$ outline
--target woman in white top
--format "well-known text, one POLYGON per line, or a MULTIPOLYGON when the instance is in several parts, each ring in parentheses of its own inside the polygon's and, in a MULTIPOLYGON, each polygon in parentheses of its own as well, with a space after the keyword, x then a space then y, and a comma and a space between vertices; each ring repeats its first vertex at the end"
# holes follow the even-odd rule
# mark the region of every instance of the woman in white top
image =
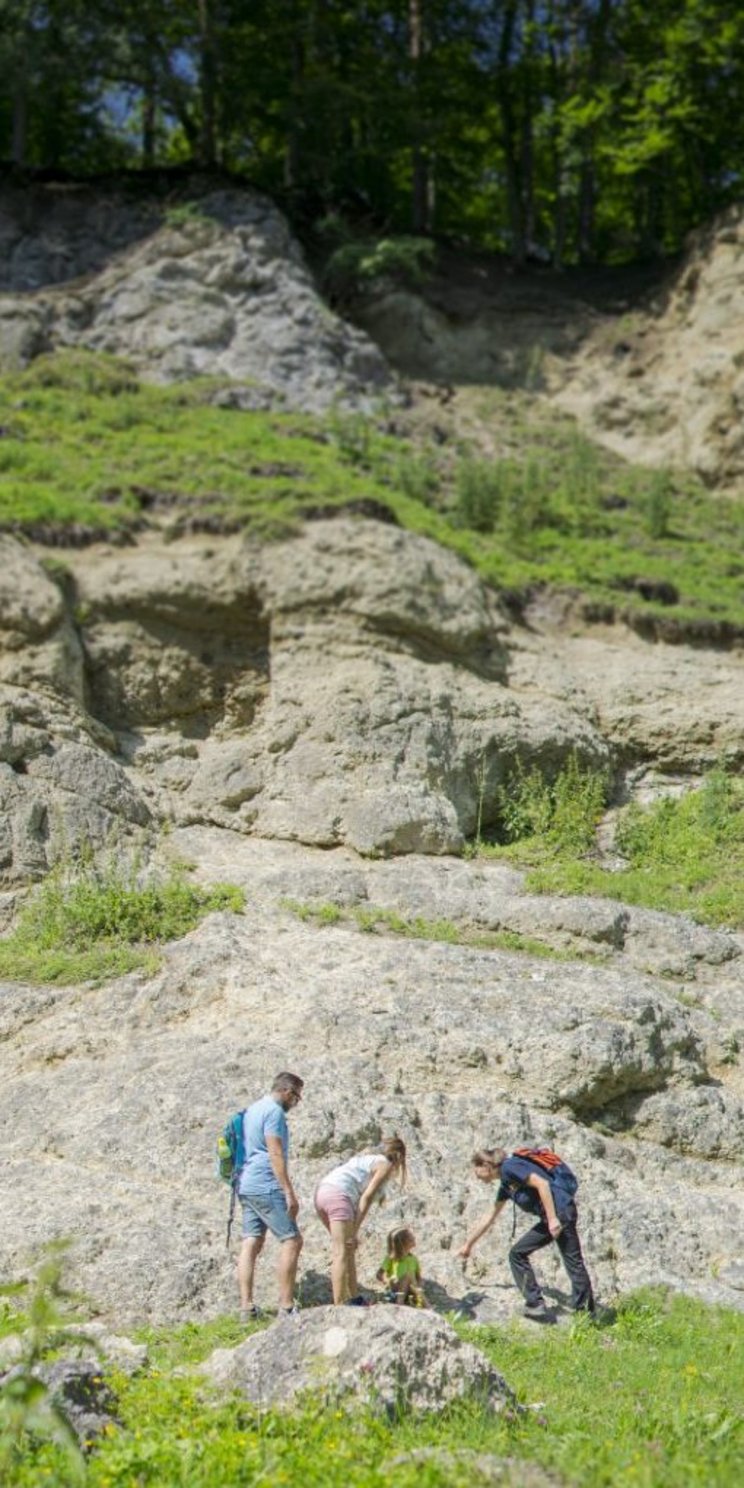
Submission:
POLYGON ((406 1149, 402 1138, 395 1136, 383 1140, 378 1151, 360 1153, 327 1174, 321 1181, 315 1193, 315 1209, 331 1237, 331 1276, 334 1304, 365 1305, 357 1290, 356 1257, 358 1234, 373 1202, 381 1197, 388 1181, 394 1173, 402 1186, 406 1175, 406 1149))

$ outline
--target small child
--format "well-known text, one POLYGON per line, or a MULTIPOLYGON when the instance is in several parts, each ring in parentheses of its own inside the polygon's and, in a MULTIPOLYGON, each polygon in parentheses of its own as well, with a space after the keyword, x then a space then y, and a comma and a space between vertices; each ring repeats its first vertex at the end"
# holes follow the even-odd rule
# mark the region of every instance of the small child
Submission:
POLYGON ((420 1264, 414 1253, 415 1237, 409 1228, 396 1228, 389 1232, 387 1239, 387 1253, 377 1273, 377 1279, 386 1284, 385 1301, 425 1308, 426 1302, 422 1289, 420 1264))

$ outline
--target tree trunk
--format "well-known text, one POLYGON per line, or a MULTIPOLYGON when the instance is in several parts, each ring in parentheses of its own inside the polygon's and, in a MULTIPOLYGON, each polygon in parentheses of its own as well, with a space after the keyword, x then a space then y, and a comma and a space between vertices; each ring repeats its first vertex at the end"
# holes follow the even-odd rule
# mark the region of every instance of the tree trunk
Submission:
POLYGON ((423 129, 421 113, 421 69, 425 46, 423 0, 409 0, 409 55, 412 67, 413 109, 412 181, 412 226, 415 233, 424 234, 428 231, 430 204, 429 166, 423 139, 423 129))
POLYGON ((206 168, 212 168, 216 162, 217 149, 216 126, 217 63, 216 47, 211 0, 198 0, 199 39, 200 51, 200 73, 199 78, 201 109, 201 122, 199 142, 199 164, 206 168))
POLYGON ((499 106, 502 124, 507 193, 507 203, 511 241, 511 254, 517 264, 523 263, 526 256, 526 239, 522 196, 517 125, 514 112, 510 63, 518 0, 510 0, 505 9, 498 51, 498 80, 499 106))
POLYGON ((150 72, 143 94, 142 109, 142 164, 145 169, 153 169, 155 162, 157 109, 157 93, 154 78, 150 72))
POLYGON ((11 148, 11 160, 15 166, 21 168, 25 166, 26 162, 27 139, 28 133, 28 97, 27 80, 23 70, 19 69, 16 74, 13 95, 12 129, 11 148))

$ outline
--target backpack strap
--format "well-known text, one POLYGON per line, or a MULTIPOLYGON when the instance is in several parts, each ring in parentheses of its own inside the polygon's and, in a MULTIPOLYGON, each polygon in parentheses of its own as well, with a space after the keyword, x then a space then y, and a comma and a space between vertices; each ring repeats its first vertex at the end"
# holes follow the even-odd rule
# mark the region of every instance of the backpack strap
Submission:
POLYGON ((230 1247, 231 1232, 233 1224, 236 1205, 237 1194, 237 1190, 239 1175, 233 1175, 230 1185, 230 1201, 227 1228, 226 1237, 226 1250, 230 1247))

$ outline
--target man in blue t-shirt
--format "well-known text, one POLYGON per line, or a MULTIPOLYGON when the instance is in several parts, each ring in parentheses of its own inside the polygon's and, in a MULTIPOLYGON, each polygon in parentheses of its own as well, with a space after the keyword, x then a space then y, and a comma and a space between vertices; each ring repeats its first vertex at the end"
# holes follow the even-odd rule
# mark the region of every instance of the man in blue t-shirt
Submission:
POLYGON ((237 1267, 242 1321, 249 1321, 260 1315, 253 1301, 253 1286, 256 1263, 264 1245, 268 1229, 281 1243, 278 1267, 279 1315, 292 1313, 296 1271, 303 1240, 296 1222, 299 1205, 288 1171, 289 1135, 286 1113, 297 1105, 302 1098, 303 1080, 295 1074, 283 1072, 275 1076, 270 1093, 245 1110, 243 1128, 245 1159, 238 1181, 238 1194, 243 1212, 243 1239, 237 1267))
POLYGON ((562 1189, 558 1178, 551 1179, 549 1173, 532 1160, 515 1154, 508 1155, 503 1148, 479 1149, 471 1158, 475 1175, 482 1182, 499 1184, 493 1207, 474 1227, 457 1253, 465 1260, 469 1257, 475 1244, 492 1226, 509 1200, 537 1218, 537 1223, 517 1240, 509 1252, 509 1262, 516 1283, 525 1300, 524 1315, 540 1320, 548 1317, 548 1311, 529 1258, 531 1253, 555 1241, 559 1250, 572 1287, 571 1306, 574 1311, 593 1312, 595 1306, 591 1282, 584 1261, 577 1229, 577 1210, 572 1194, 562 1189))

